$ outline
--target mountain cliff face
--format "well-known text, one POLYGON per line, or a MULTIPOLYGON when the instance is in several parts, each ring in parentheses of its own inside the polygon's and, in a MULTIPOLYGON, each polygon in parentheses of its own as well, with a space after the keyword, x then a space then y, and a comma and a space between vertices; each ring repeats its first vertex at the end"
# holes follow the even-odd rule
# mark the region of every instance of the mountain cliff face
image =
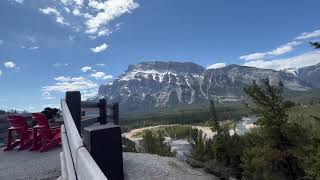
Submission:
POLYGON ((297 70, 296 73, 297 78, 311 85, 311 87, 316 89, 320 89, 320 62, 319 64, 312 66, 304 67, 297 70))
POLYGON ((310 67, 299 70, 299 77, 293 73, 288 73, 284 71, 278 71, 235 65, 230 65, 223 68, 215 69, 206 69, 196 64, 188 62, 183 63, 177 62, 157 62, 143 62, 136 65, 130 65, 127 70, 111 83, 100 86, 98 94, 94 99, 102 98, 106 98, 110 101, 119 102, 123 109, 132 110, 145 109, 157 107, 168 107, 187 104, 193 104, 205 102, 209 99, 215 99, 219 101, 238 101, 244 98, 243 88, 247 86, 255 79, 259 84, 261 79, 269 78, 272 84, 276 84, 281 80, 287 89, 295 91, 308 91, 314 88, 320 88, 320 82, 319 67, 310 67))

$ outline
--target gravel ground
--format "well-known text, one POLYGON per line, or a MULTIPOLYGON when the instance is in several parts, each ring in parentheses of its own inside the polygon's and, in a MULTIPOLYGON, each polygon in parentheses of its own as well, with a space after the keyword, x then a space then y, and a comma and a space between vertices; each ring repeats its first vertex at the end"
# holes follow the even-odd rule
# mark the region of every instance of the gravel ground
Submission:
MULTIPOLYGON (((125 180, 217 180, 217 178, 200 170, 191 168, 188 164, 179 161, 173 158, 163 157, 157 155, 138 153, 123 153, 125 180)), ((51 180, 59 178, 60 174, 60 166, 59 153, 61 152, 61 148, 57 148, 44 153, 25 151, 15 151, 3 152, 3 148, 0 149, 0 180, 51 180)))
POLYGON ((173 158, 166 157, 162 157, 157 155, 146 154, 140 153, 123 153, 124 164, 124 168, 125 180, 218 180, 218 178, 204 172, 200 170, 191 168, 190 166, 173 158))
POLYGON ((60 175, 60 163, 59 154, 62 149, 60 148, 56 148, 43 153, 28 151, 30 150, 18 151, 10 151, 4 152, 2 147, 0 149, 0 179, 3 180, 48 180, 57 179, 60 175))

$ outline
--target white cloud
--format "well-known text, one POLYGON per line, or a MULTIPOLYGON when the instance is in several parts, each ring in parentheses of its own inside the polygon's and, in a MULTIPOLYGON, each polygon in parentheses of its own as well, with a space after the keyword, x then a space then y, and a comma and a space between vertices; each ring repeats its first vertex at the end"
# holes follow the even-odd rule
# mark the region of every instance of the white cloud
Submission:
POLYGON ((59 78, 58 82, 53 85, 48 86, 44 86, 42 89, 43 92, 60 92, 73 91, 77 91, 96 88, 98 87, 98 85, 90 80, 89 79, 76 77, 77 78, 69 78, 67 77, 65 78, 69 80, 67 81, 62 81, 61 82, 62 78, 61 79, 59 78))
POLYGON ((79 81, 85 81, 85 78, 81 76, 77 77, 73 77, 59 76, 60 77, 55 77, 54 80, 63 82, 72 81, 74 82, 79 81))
POLYGON ((36 46, 31 46, 33 47, 30 47, 27 49, 32 50, 36 50, 40 48, 36 46))
POLYGON ((65 13, 70 13, 71 12, 69 8, 67 7, 66 7, 63 9, 67 12, 65 13))
POLYGON ((95 65, 97 66, 104 66, 106 65, 102 63, 98 63, 98 64, 95 65))
POLYGON ((6 62, 4 64, 5 67, 11 69, 16 67, 16 64, 14 62, 10 61, 6 62))
POLYGON ((50 92, 44 92, 40 95, 45 96, 50 96, 51 95, 50 92))
POLYGON ((227 65, 224 63, 217 63, 210 65, 206 68, 209 69, 216 69, 225 67, 227 65))
POLYGON ((299 68, 307 66, 316 65, 314 64, 320 63, 320 51, 310 51, 312 52, 308 52, 301 55, 283 59, 268 60, 270 61, 264 60, 259 60, 247 62, 242 65, 247 66, 248 66, 260 68, 267 69, 281 70, 291 68, 299 68))
POLYGON ((305 32, 300 35, 301 36, 296 37, 296 40, 305 40, 309 39, 316 38, 320 37, 320 30, 316 30, 312 32, 305 32))
POLYGON ((82 6, 83 4, 83 0, 60 0, 63 4, 67 5, 71 5, 74 4, 78 6, 82 6))
POLYGON ((74 9, 72 13, 73 13, 73 15, 77 16, 81 16, 82 15, 79 9, 74 9))
POLYGON ((33 46, 27 47, 25 46, 21 46, 22 49, 32 50, 36 50, 40 48, 37 46, 33 46))
POLYGON ((240 59, 248 61, 254 60, 258 60, 260 59, 273 57, 285 54, 294 50, 295 47, 300 45, 302 44, 304 40, 314 39, 315 38, 319 38, 320 36, 320 30, 316 30, 312 32, 305 32, 298 36, 294 38, 294 41, 293 41, 267 52, 262 52, 254 53, 246 55, 240 56, 240 59))
POLYGON ((71 24, 67 22, 65 22, 64 18, 57 9, 51 7, 47 7, 45 8, 40 8, 39 11, 44 14, 48 15, 52 15, 55 16, 56 20, 57 23, 68 26, 71 24))
POLYGON ((97 73, 92 73, 91 76, 97 79, 101 79, 106 80, 111 79, 114 77, 111 75, 107 75, 103 72, 95 72, 97 73))
POLYGON ((85 90, 81 91, 81 95, 82 99, 86 99, 91 98, 97 95, 98 91, 98 89, 91 89, 89 90, 85 90))
POLYGON ((86 67, 82 67, 81 70, 82 72, 86 72, 92 70, 92 67, 88 66, 84 66, 86 67))
POLYGON ((47 100, 51 100, 56 98, 52 96, 51 97, 51 93, 47 91, 45 91, 41 93, 42 99, 47 100))
POLYGON ((91 48, 91 51, 95 53, 99 53, 106 50, 108 47, 108 45, 104 43, 102 44, 101 45, 94 48, 91 48))
POLYGON ((98 37, 105 36, 109 36, 112 32, 108 29, 103 29, 101 30, 97 33, 98 37))
POLYGON ((3 73, 1 69, 0 71, 0 75, 1 77, 3 73))
POLYGON ((282 55, 292 51, 293 50, 295 46, 297 46, 301 44, 301 42, 293 41, 286 44, 276 48, 270 51, 266 52, 255 53, 246 55, 240 56, 240 59, 246 60, 246 61, 262 59, 262 58, 271 57, 282 55))
POLYGON ((240 56, 240 59, 247 60, 251 60, 260 59, 266 56, 266 53, 254 53, 252 54, 251 54, 240 56))
POLYGON ((21 4, 24 2, 24 1, 25 0, 10 0, 21 4))
POLYGON ((39 8, 40 12, 47 15, 51 15, 55 17, 57 23, 68 26, 73 30, 77 32, 83 32, 87 34, 90 39, 94 39, 98 37, 106 36, 110 35, 113 31, 117 31, 121 23, 117 23, 113 28, 112 20, 113 21, 117 18, 125 14, 128 14, 140 6, 135 0, 85 0, 60 0, 60 3, 55 6, 61 8, 49 7, 39 8))
POLYGON ((57 63, 53 64, 54 67, 64 67, 69 66, 72 64, 66 63, 55 62, 57 63))
POLYGON ((99 30, 99 29, 106 25, 116 18, 126 13, 131 13, 131 11, 135 9, 140 6, 139 5, 138 3, 134 2, 134 0, 110 0, 102 2, 101 1, 93 0, 89 0, 88 6, 99 12, 94 16, 86 21, 87 30, 86 32, 90 34, 94 34, 100 31, 99 30))

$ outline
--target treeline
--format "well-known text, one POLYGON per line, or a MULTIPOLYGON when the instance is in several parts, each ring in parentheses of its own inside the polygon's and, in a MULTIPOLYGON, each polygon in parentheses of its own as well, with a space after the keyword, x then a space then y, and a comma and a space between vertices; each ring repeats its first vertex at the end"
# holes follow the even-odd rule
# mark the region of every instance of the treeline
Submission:
MULTIPOLYGON (((147 113, 131 114, 121 118, 120 123, 123 132, 127 132, 130 130, 142 127, 161 125, 175 124, 196 125, 196 124, 201 125, 206 124, 206 122, 209 117, 208 111, 204 108, 196 108, 176 109, 163 111, 155 113, 147 113)), ((221 120, 232 119, 241 120, 241 117, 247 115, 247 111, 242 104, 236 104, 230 105, 220 104, 217 108, 217 115, 221 120)))
POLYGON ((306 117, 302 115, 303 119, 299 119, 299 116, 289 116, 289 111, 294 105, 293 103, 284 99, 283 94, 284 85, 280 82, 278 86, 271 86, 267 78, 261 86, 255 83, 244 89, 244 90, 250 101, 247 105, 250 110, 257 116, 257 127, 242 136, 236 134, 231 136, 229 130, 235 126, 228 124, 220 124, 218 119, 213 101, 211 101, 209 110, 210 116, 208 123, 216 134, 213 138, 205 138, 200 130, 193 130, 192 134, 189 140, 192 146, 188 162, 193 166, 204 167, 207 171, 227 180, 231 177, 238 179, 259 180, 267 180, 272 179, 277 180, 320 179, 320 118, 316 116, 312 116, 306 117))

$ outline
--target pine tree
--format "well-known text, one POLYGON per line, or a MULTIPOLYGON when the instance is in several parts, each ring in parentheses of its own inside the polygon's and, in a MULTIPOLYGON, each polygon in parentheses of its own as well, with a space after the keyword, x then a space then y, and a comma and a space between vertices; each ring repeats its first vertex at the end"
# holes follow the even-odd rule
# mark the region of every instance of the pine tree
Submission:
POLYGON ((320 49, 320 43, 318 42, 310 42, 310 45, 314 47, 316 49, 320 49))
POLYGON ((215 107, 214 101, 212 100, 210 100, 209 109, 209 122, 208 120, 209 126, 210 126, 212 131, 217 132, 217 135, 220 136, 221 136, 222 130, 220 125, 219 122, 215 107))
POLYGON ((176 154, 173 152, 171 152, 171 146, 167 143, 164 142, 165 138, 163 133, 162 131, 156 132, 153 133, 152 131, 148 130, 146 130, 143 135, 143 139, 141 140, 141 144, 144 152, 152 154, 157 154, 161 156, 173 156, 176 154))
POLYGON ((244 155, 246 155, 242 159, 244 163, 243 166, 246 174, 245 176, 250 179, 256 176, 256 173, 264 173, 268 176, 274 179, 293 179, 293 180, 302 178, 304 175, 303 169, 299 167, 297 158, 289 149, 295 146, 294 142, 290 141, 290 138, 287 133, 287 128, 291 128, 288 123, 288 110, 294 105, 290 101, 286 101, 283 96, 284 87, 282 82, 279 82, 278 86, 274 86, 270 85, 269 79, 263 80, 261 85, 258 85, 255 81, 248 87, 244 89, 245 93, 250 97, 255 106, 252 110, 258 118, 257 123, 259 127, 259 133, 261 134, 263 141, 259 143, 258 147, 254 147, 245 150, 244 155), (259 164, 255 164, 254 167, 247 165, 251 162, 260 162, 259 164), (254 153, 259 151, 263 153, 256 154, 254 153), (251 171, 250 168, 254 168, 251 171))

